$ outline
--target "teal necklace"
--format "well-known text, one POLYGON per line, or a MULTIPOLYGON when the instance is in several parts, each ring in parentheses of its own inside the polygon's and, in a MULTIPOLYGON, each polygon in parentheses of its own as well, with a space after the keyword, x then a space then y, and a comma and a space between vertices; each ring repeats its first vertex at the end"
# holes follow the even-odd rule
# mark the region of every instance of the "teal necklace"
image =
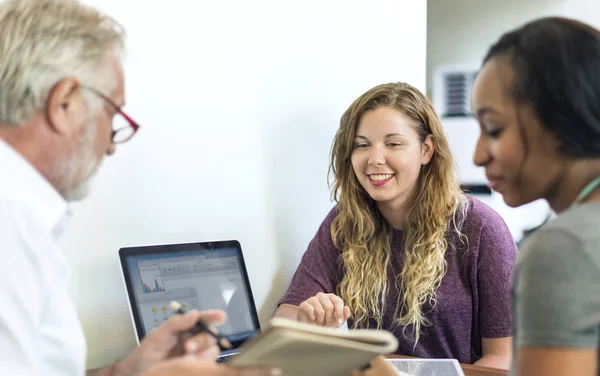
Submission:
POLYGON ((582 203, 599 185, 600 187, 600 177, 598 177, 584 187, 575 200, 572 205, 574 206, 582 203))

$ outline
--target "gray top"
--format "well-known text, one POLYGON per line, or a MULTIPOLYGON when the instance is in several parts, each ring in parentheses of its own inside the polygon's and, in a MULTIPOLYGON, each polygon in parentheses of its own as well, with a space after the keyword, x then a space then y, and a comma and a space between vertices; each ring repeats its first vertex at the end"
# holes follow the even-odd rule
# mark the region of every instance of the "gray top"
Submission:
MULTIPOLYGON (((423 328, 420 340, 416 345, 411 327, 405 331, 394 323, 396 306, 388 303, 383 313, 383 328, 392 331, 400 341, 397 354, 428 358, 455 358, 464 363, 473 363, 483 356, 481 338, 511 337, 511 325, 510 304, 512 275, 516 257, 516 245, 506 225, 499 215, 479 200, 469 196, 469 206, 462 230, 468 241, 461 241, 455 231, 449 230, 447 234, 448 249, 446 253, 447 271, 437 291, 437 303, 434 308, 427 302, 423 308, 427 320, 433 325, 423 328)), ((298 306, 302 302, 319 292, 336 293, 338 285, 343 278, 344 268, 340 259, 341 251, 334 246, 331 236, 331 224, 338 213, 337 206, 326 217, 306 251, 285 295, 280 302, 298 306)), ((404 235, 402 231, 394 230, 391 247, 392 252, 388 275, 389 290, 386 301, 397 302, 400 292, 396 287, 396 279, 402 270, 404 258, 404 235)), ((371 320, 365 326, 376 327, 376 322, 371 320)))
POLYGON ((513 320, 516 347, 561 347, 583 349, 600 349, 600 203, 589 203, 569 209, 526 239, 518 257, 513 290, 513 320))

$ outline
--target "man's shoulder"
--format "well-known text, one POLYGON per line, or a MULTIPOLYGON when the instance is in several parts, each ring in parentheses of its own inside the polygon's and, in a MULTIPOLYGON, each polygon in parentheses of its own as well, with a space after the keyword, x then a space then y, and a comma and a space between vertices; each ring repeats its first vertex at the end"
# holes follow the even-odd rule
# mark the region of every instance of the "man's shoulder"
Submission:
POLYGON ((45 233, 43 224, 33 209, 22 203, 0 197, 0 257, 6 260, 11 260, 11 263, 4 263, 0 262, 0 264, 10 264, 18 259, 25 258, 23 261, 33 264, 37 264, 43 261, 47 252, 44 245, 51 241, 51 235, 45 233))
POLYGON ((7 233, 15 234, 15 230, 18 233, 24 231, 34 231, 41 226, 39 217, 36 213, 34 208, 32 208, 26 203, 0 195, 0 231, 7 233))

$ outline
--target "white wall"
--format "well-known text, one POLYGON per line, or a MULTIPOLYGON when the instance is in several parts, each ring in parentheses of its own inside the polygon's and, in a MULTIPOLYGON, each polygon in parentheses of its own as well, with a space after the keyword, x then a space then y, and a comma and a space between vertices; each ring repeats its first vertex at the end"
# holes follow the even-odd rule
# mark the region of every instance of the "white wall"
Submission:
POLYGON ((596 28, 600 29, 600 2, 596 1, 582 0, 563 0, 564 5, 564 9, 562 10, 561 15, 577 19, 583 22, 589 23, 596 28))
POLYGON ((126 63, 127 112, 143 126, 136 137, 105 162, 89 199, 75 206, 75 218, 62 244, 72 264, 72 291, 88 340, 88 367, 98 367, 126 354, 135 344, 117 257, 118 248, 125 245, 226 239, 239 239, 243 246, 256 302, 263 322, 270 317, 312 235, 332 205, 326 183, 329 149, 341 114, 354 98, 374 85, 401 79, 425 90, 426 28, 426 0, 373 0, 369 1, 313 0, 294 2, 269 0, 189 1, 182 0, 137 2, 117 0, 87 0, 120 20, 128 30, 128 55, 126 63))
POLYGON ((565 14, 567 8, 572 9, 575 13, 582 7, 573 5, 577 2, 582 3, 593 2, 588 0, 530 0, 526 1, 516 0, 428 0, 427 11, 428 24, 427 33, 427 92, 431 94, 433 73, 436 67, 446 65, 474 64, 479 66, 487 50, 503 33, 524 23, 539 17, 565 14))

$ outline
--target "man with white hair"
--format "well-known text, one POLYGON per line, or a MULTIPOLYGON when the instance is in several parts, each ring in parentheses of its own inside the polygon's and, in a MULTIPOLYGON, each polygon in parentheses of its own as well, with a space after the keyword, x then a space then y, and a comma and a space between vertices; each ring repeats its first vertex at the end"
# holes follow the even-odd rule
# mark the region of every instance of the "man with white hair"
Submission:
MULTIPOLYGON (((123 71, 119 56, 124 46, 124 31, 113 19, 73 0, 8 0, 0 2, 0 260, 0 362, 0 374, 13 376, 26 375, 84 375, 85 369, 86 343, 76 312, 67 292, 68 264, 56 242, 64 228, 68 202, 85 198, 91 180, 105 156, 115 153, 115 144, 129 140, 140 126, 121 110, 125 103, 123 71)), ((236 370, 216 365, 218 348, 211 337, 201 333, 180 344, 179 334, 193 327, 199 319, 214 326, 226 319, 223 311, 201 312, 195 310, 183 315, 176 315, 148 335, 138 348, 122 360, 94 373, 100 375, 239 375, 268 375, 278 372, 267 369, 253 370, 236 370)))

